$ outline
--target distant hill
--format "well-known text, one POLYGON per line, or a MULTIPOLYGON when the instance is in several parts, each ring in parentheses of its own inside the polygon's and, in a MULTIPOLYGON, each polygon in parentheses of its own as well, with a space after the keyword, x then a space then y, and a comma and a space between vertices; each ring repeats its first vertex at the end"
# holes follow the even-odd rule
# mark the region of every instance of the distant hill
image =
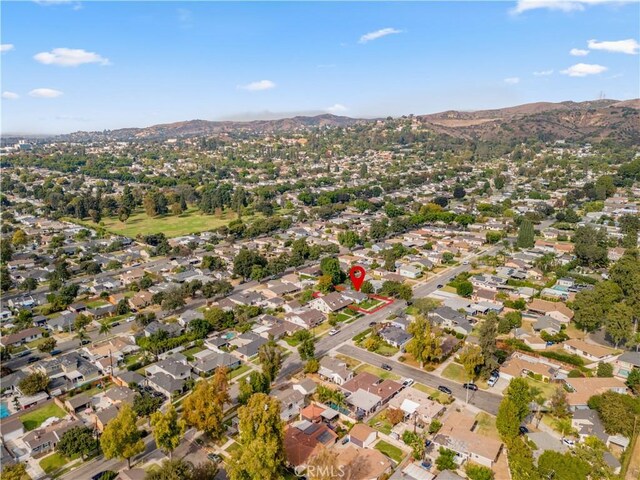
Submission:
MULTIPOLYGON (((640 99, 623 101, 605 100, 578 102, 567 101, 558 103, 540 102, 498 109, 473 111, 448 111, 415 117, 427 128, 435 132, 469 140, 510 142, 534 138, 546 141, 562 140, 575 141, 599 141, 610 139, 627 144, 640 144, 640 99)), ((313 116, 301 116, 272 120, 240 121, 217 121, 195 120, 164 124, 141 128, 128 128, 98 132, 78 132, 57 136, 55 140, 81 141, 104 140, 161 140, 199 136, 213 136, 234 133, 282 133, 321 127, 343 127, 359 124, 364 124, 375 121, 328 114, 313 116)))
POLYGON ((313 116, 298 116, 290 118, 271 120, 239 121, 217 121, 195 120, 165 124, 161 124, 143 128, 128 128, 98 132, 79 132, 58 136, 57 139, 76 141, 84 141, 97 139, 128 140, 164 140, 170 138, 180 138, 198 136, 209 136, 234 132, 263 133, 288 132, 303 129, 322 127, 330 127, 347 126, 365 121, 363 120, 329 114, 313 116))
POLYGON ((428 115, 418 116, 419 120, 437 132, 469 139, 489 141, 505 141, 535 138, 547 141, 561 140, 582 141, 599 141, 610 139, 629 144, 640 144, 640 99, 626 101, 604 100, 581 102, 563 102, 559 103, 541 102, 500 109, 467 112, 451 111, 428 115))

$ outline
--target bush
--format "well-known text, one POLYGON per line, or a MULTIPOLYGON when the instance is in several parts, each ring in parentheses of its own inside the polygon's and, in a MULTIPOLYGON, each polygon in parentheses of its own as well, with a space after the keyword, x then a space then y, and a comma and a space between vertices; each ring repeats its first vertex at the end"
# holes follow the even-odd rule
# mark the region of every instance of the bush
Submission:
POLYGON ((573 370, 569 371, 568 376, 570 378, 579 378, 584 377, 584 374, 578 369, 571 369, 573 370))

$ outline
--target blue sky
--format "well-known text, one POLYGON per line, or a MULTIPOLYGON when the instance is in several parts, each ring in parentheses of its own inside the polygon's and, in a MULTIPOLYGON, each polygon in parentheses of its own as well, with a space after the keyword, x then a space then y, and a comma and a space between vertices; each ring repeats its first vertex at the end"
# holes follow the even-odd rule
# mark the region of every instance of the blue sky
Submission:
POLYGON ((40 0, 37 2, 2 2, 2 133, 55 133, 149 125, 200 118, 209 120, 267 118, 328 112, 357 117, 431 113, 444 110, 494 108, 530 102, 596 99, 602 91, 609 98, 626 99, 639 97, 640 2, 632 1, 611 3, 601 0, 522 0, 510 2, 322 3, 107 2, 40 0))

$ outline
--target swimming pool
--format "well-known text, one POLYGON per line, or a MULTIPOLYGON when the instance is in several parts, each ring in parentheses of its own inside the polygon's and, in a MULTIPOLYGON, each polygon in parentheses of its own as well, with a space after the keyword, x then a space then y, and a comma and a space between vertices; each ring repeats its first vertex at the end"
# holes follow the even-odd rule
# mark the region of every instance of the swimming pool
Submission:
POLYGON ((1 401, 3 402, 0 402, 0 418, 4 418, 9 416, 10 414, 8 407, 5 401, 1 401))

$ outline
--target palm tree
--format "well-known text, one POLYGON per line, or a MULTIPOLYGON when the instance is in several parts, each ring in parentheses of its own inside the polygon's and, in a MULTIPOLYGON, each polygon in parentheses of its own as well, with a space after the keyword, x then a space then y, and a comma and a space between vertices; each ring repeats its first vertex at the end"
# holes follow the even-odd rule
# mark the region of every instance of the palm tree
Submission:
POLYGON ((99 330, 99 334, 101 334, 107 336, 110 332, 112 328, 112 326, 110 323, 106 322, 102 322, 99 330))
POLYGON ((84 329, 80 329, 77 333, 75 338, 79 340, 80 344, 81 347, 82 345, 84 340, 88 339, 89 337, 85 330, 84 329))

